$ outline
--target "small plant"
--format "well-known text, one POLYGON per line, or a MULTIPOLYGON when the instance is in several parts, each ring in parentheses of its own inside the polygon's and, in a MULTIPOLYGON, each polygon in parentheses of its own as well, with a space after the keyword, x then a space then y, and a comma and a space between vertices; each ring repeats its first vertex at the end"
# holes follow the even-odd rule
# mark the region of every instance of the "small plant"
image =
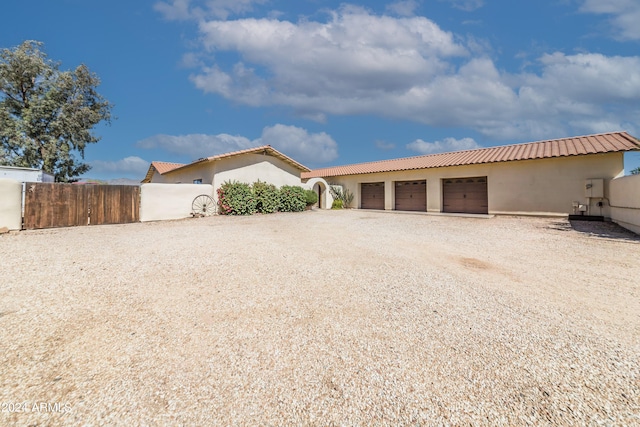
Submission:
POLYGON ((218 212, 223 215, 250 215, 256 212, 256 200, 250 186, 244 183, 227 181, 217 190, 218 200, 218 212))
POLYGON ((313 205, 318 202, 318 196, 316 192, 312 190, 305 190, 306 203, 307 207, 313 205))
MULTIPOLYGON (((355 196, 348 189, 344 189, 340 186, 334 185, 329 186, 332 197, 333 195, 334 201, 339 200, 341 201, 341 208, 345 208, 349 207, 353 200, 355 196)), ((333 204, 332 207, 333 210, 333 204)))
POLYGON ((338 199, 335 199, 332 204, 331 210, 332 209, 343 209, 343 204, 342 200, 338 199))
POLYGON ((252 188, 256 203, 256 210, 257 212, 266 214, 275 212, 278 210, 280 202, 278 189, 272 184, 265 183, 258 180, 257 182, 253 183, 252 188))
POLYGON ((631 175, 640 175, 640 167, 638 167, 630 171, 631 175))
POLYGON ((299 212, 304 210, 306 206, 306 198, 305 193, 303 188, 299 186, 282 186, 279 191, 280 211, 285 212, 299 212))

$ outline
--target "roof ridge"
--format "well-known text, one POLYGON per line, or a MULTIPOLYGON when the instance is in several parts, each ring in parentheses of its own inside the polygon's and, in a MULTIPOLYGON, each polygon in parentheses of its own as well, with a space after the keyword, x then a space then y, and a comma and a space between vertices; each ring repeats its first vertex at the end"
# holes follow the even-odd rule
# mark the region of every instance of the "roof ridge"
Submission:
POLYGON ((616 131, 589 135, 575 136, 521 143, 509 144, 439 153, 429 154, 384 160, 380 160, 319 168, 303 175, 303 179, 318 176, 331 176, 405 170, 451 166, 547 158, 552 158, 601 153, 640 150, 640 140, 630 135, 625 131, 616 131), (606 139, 609 144, 603 144, 602 139, 606 139))
POLYGON ((366 162, 353 163, 347 165, 331 166, 323 168, 314 169, 314 171, 318 171, 337 167, 356 166, 368 165, 373 164, 394 161, 403 161, 447 154, 460 154, 470 152, 477 152, 485 150, 497 150, 508 147, 517 147, 551 142, 554 141, 562 141, 587 137, 594 137, 617 134, 624 136, 625 131, 618 131, 614 132, 608 132, 596 134, 577 136, 566 137, 528 142, 515 143, 470 149, 457 150, 438 153, 424 154, 420 155, 403 157, 399 158, 382 160, 377 160, 366 162))

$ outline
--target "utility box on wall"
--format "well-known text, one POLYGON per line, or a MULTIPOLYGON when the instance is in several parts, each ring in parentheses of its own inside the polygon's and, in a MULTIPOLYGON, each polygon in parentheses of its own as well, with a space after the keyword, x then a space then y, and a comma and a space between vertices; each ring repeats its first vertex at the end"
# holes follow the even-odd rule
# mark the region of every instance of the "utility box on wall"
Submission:
POLYGON ((585 197, 590 198, 604 198, 604 179, 587 179, 585 182, 585 197))

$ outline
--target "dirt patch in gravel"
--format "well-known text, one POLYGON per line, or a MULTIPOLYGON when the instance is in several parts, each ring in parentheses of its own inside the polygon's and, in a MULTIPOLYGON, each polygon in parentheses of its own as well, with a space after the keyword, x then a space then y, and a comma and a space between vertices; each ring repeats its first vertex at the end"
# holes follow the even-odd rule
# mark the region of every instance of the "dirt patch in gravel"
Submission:
POLYGON ((0 425, 463 425, 635 425, 640 421, 640 238, 606 223, 577 224, 555 219, 504 217, 485 219, 348 211, 314 211, 238 218, 219 217, 152 223, 33 231, 0 235, 0 425))

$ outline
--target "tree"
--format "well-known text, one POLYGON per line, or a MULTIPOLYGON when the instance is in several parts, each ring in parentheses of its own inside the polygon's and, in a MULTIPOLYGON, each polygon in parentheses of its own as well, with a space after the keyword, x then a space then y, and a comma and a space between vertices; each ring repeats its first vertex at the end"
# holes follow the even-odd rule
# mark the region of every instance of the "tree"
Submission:
POLYGON ((634 169, 629 172, 633 175, 640 175, 640 167, 638 167, 634 169))
POLYGON ((84 160, 85 145, 98 142, 100 138, 92 133, 93 128, 102 121, 111 123, 111 111, 113 106, 95 90, 101 81, 83 64, 72 71, 59 71, 59 64, 51 61, 41 49, 43 43, 36 41, 25 41, 16 48, 0 50, 0 164, 41 169, 54 175, 57 182, 70 182, 91 168, 76 157, 76 153, 84 160))

